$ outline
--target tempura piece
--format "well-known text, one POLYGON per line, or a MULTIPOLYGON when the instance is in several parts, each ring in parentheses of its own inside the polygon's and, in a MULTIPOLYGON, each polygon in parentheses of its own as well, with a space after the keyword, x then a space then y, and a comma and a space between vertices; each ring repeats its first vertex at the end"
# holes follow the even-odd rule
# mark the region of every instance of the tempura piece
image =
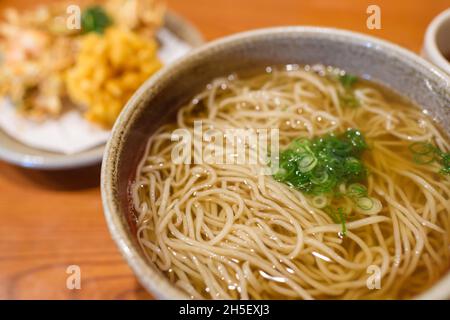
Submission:
POLYGON ((162 25, 166 6, 162 0, 109 0, 81 7, 80 29, 67 28, 65 16, 68 3, 61 3, 23 12, 12 9, 6 11, 4 20, 0 24, 0 51, 3 55, 0 61, 0 95, 9 97, 17 107, 18 111, 30 118, 38 120, 61 115, 66 104, 86 112, 86 118, 110 128, 127 100, 146 78, 160 68, 161 64, 156 55, 157 46, 155 36, 157 29, 162 25))
POLYGON ((110 27, 102 36, 94 33, 87 35, 82 39, 80 52, 73 67, 68 71, 65 79, 69 97, 76 103, 85 106, 87 119, 107 127, 111 127, 123 107, 132 94, 148 77, 159 69, 162 65, 157 56, 157 45, 155 41, 147 39, 129 31, 116 27, 110 27))
POLYGON ((63 106, 64 88, 62 80, 62 72, 73 64, 76 50, 76 43, 55 29, 58 22, 54 18, 55 8, 43 7, 23 14, 14 9, 6 10, 4 22, 0 24, 0 50, 3 54, 0 69, 0 94, 11 98, 14 103, 18 106, 18 110, 35 119, 41 119, 48 115, 53 116, 59 115, 63 106))
POLYGON ((119 26, 132 30, 146 37, 154 37, 156 31, 163 23, 164 16, 166 9, 166 5, 164 1, 158 0, 109 0, 106 4, 106 8, 108 12, 113 18, 119 26))

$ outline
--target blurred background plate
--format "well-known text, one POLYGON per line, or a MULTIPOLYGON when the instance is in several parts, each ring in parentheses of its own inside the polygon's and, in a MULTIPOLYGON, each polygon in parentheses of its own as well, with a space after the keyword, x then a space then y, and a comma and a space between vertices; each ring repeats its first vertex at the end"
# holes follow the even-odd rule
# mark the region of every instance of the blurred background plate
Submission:
MULTIPOLYGON (((37 149, 26 145, 16 140, 0 130, 0 159, 17 165, 23 167, 31 168, 35 169, 52 170, 73 169, 93 165, 101 162, 104 148, 104 144, 82 152, 70 155, 55 153, 37 149)), ((164 27, 168 29, 182 40, 193 47, 197 47, 203 43, 203 38, 197 29, 186 20, 174 13, 169 11, 166 15, 165 20, 164 27)))

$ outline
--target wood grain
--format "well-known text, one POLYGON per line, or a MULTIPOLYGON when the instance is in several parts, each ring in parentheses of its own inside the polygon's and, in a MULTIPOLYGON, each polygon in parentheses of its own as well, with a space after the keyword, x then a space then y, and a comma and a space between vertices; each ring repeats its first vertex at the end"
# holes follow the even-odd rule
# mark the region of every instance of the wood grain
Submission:
MULTIPOLYGON (((99 166, 68 172, 39 172, 18 168, 0 161, 0 299, 148 299, 152 297, 137 283, 132 273, 121 257, 109 235, 102 213, 99 185, 99 166), (69 265, 80 265, 82 280, 80 290, 67 290, 66 285, 66 270, 69 265)), ((420 50, 425 29, 433 17, 450 6, 450 0, 402 0, 394 1, 382 0, 374 1, 356 0, 352 1, 314 0, 170 0, 169 7, 195 24, 208 40, 248 29, 280 25, 311 25, 330 26, 358 31, 387 39, 416 52, 420 50), (378 4, 382 11, 382 29, 373 31, 366 29, 366 9, 369 4, 378 4)), ((10 6, 26 9, 37 2, 30 0, 0 0, 0 11, 10 6)), ((46 0, 39 3, 52 1, 46 0)))

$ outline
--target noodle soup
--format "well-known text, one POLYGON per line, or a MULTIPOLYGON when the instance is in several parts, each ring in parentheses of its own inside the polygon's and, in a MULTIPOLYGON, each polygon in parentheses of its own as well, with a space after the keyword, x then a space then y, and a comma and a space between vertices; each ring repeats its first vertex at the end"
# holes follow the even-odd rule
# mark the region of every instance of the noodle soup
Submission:
MULTIPOLYGON (((410 298, 425 291, 447 271, 449 266, 450 207, 449 142, 426 112, 379 86, 331 67, 290 65, 282 67, 269 67, 253 76, 232 75, 216 79, 177 112, 176 121, 162 127, 149 138, 145 154, 137 168, 132 194, 138 229, 137 236, 149 262, 164 273, 170 281, 195 299, 347 299, 410 298), (246 163, 203 161, 174 161, 173 151, 177 144, 172 134, 180 128, 190 133, 194 143, 190 155, 205 154, 212 143, 194 144, 205 138, 195 134, 195 121, 201 121, 206 130, 218 130, 226 135, 226 129, 276 129, 278 134, 277 167, 270 170, 270 174, 261 174, 261 167, 269 167, 273 162, 246 163)), ((255 150, 251 143, 247 143, 246 156, 255 150)), ((265 152, 272 156, 275 150, 269 147, 265 152)))

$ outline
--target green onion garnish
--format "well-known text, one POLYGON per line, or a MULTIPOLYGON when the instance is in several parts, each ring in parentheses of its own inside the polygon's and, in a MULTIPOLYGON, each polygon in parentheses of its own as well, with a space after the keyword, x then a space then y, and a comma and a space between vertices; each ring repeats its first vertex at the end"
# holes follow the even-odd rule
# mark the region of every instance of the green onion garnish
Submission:
POLYGON ((368 197, 361 197, 357 199, 356 200, 356 204, 358 207, 359 208, 366 211, 372 209, 374 204, 372 199, 368 197))
POLYGON ((327 198, 324 196, 320 195, 312 198, 312 203, 314 207, 319 208, 324 208, 327 204, 327 198))
POLYGON ((300 155, 298 163, 298 170, 303 173, 311 171, 316 165, 317 163, 317 159, 311 154, 306 154, 308 153, 300 155))
POLYGON ((348 186, 347 194, 350 198, 355 199, 363 197, 367 197, 368 193, 367 194, 367 189, 364 185, 357 183, 355 183, 348 186))
POLYGON ((358 80, 358 78, 354 75, 346 73, 347 74, 341 75, 339 76, 339 80, 345 89, 351 89, 358 80))
POLYGON ((86 8, 82 13, 81 19, 82 33, 96 32, 97 33, 102 34, 106 28, 112 24, 112 20, 107 14, 101 6, 97 5, 86 8))
POLYGON ((343 74, 345 75, 341 75, 337 78, 342 85, 344 89, 344 92, 339 94, 339 99, 341 104, 346 107, 355 108, 360 106, 359 102, 357 98, 355 97, 353 89, 354 85, 357 83, 358 79, 355 75, 347 74, 343 74))
POLYGON ((361 159, 362 152, 368 148, 364 138, 360 131, 354 129, 350 129, 338 135, 331 134, 311 139, 304 138, 295 140, 290 144, 286 150, 280 152, 279 169, 274 175, 275 179, 308 194, 318 195, 319 194, 337 192, 337 187, 341 184, 360 182, 364 181, 367 175, 367 171, 361 159))
POLYGON ((346 223, 346 219, 347 217, 342 208, 340 207, 336 210, 329 206, 328 206, 324 208, 324 211, 332 218, 333 222, 342 224, 341 225, 341 230, 340 234, 344 237, 345 237, 347 232, 346 223))
POLYGON ((410 151, 415 154, 427 154, 435 151, 435 147, 431 144, 429 143, 417 142, 410 145, 409 146, 410 151))
POLYGON ((315 184, 321 184, 325 183, 328 179, 329 178, 329 174, 327 173, 326 169, 322 167, 317 170, 313 170, 311 173, 311 182, 313 182, 315 184))
POLYGON ((340 220, 342 226, 342 230, 341 233, 343 237, 345 237, 347 232, 346 224, 345 215, 342 208, 338 208, 338 212, 340 220))
POLYGON ((413 155, 413 159, 415 163, 422 164, 429 164, 434 162, 438 162, 442 167, 439 172, 444 175, 450 175, 450 152, 444 152, 432 144, 427 142, 415 142, 409 146, 409 149, 413 155))

